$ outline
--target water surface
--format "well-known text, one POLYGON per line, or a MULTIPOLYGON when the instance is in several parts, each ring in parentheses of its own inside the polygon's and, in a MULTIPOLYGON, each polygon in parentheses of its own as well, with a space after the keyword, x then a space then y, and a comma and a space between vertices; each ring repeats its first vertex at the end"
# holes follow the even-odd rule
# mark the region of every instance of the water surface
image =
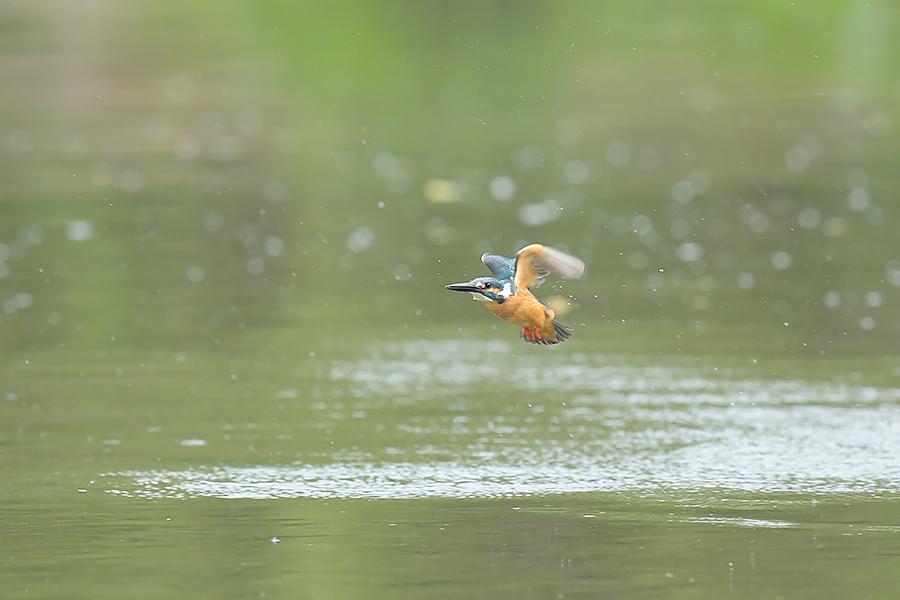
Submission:
POLYGON ((298 455, 295 464, 282 466, 230 466, 191 470, 106 473, 104 486, 124 478, 129 485, 112 493, 147 497, 316 498, 416 498, 515 497, 579 492, 692 493, 712 490, 750 496, 777 492, 897 494, 900 473, 897 461, 900 439, 900 389, 832 382, 735 378, 717 369, 629 364, 624 358, 575 352, 547 356, 525 351, 517 357, 512 343, 459 340, 410 341, 374 345, 357 360, 332 363, 307 385, 317 390, 318 401, 299 400, 298 389, 279 390, 271 400, 304 407, 297 417, 314 422, 321 450, 298 455))

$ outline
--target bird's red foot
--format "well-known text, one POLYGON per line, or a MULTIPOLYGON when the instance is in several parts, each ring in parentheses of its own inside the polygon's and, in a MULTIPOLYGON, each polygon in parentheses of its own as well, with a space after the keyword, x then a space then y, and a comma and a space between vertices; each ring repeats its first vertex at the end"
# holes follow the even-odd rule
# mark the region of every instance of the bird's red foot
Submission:
POLYGON ((531 330, 523 327, 523 332, 528 339, 532 341, 540 340, 542 339, 539 333, 539 326, 531 330))

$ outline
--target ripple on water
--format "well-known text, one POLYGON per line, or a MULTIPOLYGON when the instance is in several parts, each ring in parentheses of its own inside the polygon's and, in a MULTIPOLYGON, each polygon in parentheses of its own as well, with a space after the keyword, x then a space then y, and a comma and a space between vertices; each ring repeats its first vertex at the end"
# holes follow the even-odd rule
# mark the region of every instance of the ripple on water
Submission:
POLYGON ((586 492, 678 493, 702 490, 733 490, 751 494, 783 492, 900 494, 900 390, 817 382, 707 377, 692 369, 615 364, 601 356, 577 355, 565 364, 544 368, 533 355, 510 358, 510 345, 497 341, 478 346, 462 340, 379 345, 367 358, 333 365, 326 378, 353 396, 367 398, 366 415, 398 401, 453 397, 440 405, 446 410, 411 411, 395 428, 414 449, 406 454, 390 443, 380 450, 384 462, 334 455, 328 465, 299 464, 277 467, 214 467, 175 471, 108 473, 106 479, 110 493, 137 497, 308 498, 449 498, 531 496, 586 492), (495 380, 497 369, 506 369, 508 385, 522 391, 550 390, 560 399, 556 406, 535 406, 523 411, 485 415, 472 390, 495 380), (434 461, 435 456, 455 457, 446 461, 434 461), (470 429, 473 436, 459 443, 470 429))
POLYGON ((772 475, 762 480, 749 476, 696 476, 699 471, 665 473, 665 465, 654 466, 634 460, 634 464, 598 465, 485 465, 473 466, 450 462, 420 464, 416 463, 301 465, 285 467, 215 467, 178 471, 125 472, 104 474, 110 493, 127 497, 166 498, 213 497, 237 499, 318 498, 412 499, 431 498, 490 498, 551 495, 575 493, 622 492, 643 493, 648 495, 723 490, 753 494, 778 492, 836 494, 898 494, 900 487, 896 479, 877 478, 839 479, 791 478, 772 475))

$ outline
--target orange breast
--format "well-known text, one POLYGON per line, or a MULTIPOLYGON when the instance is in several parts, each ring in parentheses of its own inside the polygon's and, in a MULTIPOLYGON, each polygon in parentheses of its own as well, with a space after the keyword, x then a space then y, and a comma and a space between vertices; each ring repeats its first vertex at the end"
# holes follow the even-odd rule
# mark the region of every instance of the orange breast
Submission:
POLYGON ((486 306, 499 317, 518 326, 532 330, 537 327, 541 327, 541 336, 546 333, 546 337, 555 338, 555 332, 552 321, 554 315, 553 311, 541 304, 529 291, 520 289, 511 297, 501 304, 486 302, 486 306))

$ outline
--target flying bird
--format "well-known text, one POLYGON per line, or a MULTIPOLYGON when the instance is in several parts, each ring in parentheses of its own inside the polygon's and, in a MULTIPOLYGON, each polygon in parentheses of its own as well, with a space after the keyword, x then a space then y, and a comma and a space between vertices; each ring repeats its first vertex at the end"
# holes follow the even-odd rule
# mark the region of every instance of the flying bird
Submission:
POLYGON ((557 249, 539 244, 531 244, 519 250, 514 259, 486 253, 480 258, 491 272, 493 276, 477 277, 468 282, 447 285, 446 289, 453 291, 470 292, 475 300, 481 301, 498 317, 522 328, 522 338, 529 342, 544 345, 557 344, 571 337, 572 329, 554 320, 555 312, 537 299, 529 289, 539 287, 550 272, 557 272, 567 277, 580 277, 584 271, 585 263, 576 257, 557 249))

